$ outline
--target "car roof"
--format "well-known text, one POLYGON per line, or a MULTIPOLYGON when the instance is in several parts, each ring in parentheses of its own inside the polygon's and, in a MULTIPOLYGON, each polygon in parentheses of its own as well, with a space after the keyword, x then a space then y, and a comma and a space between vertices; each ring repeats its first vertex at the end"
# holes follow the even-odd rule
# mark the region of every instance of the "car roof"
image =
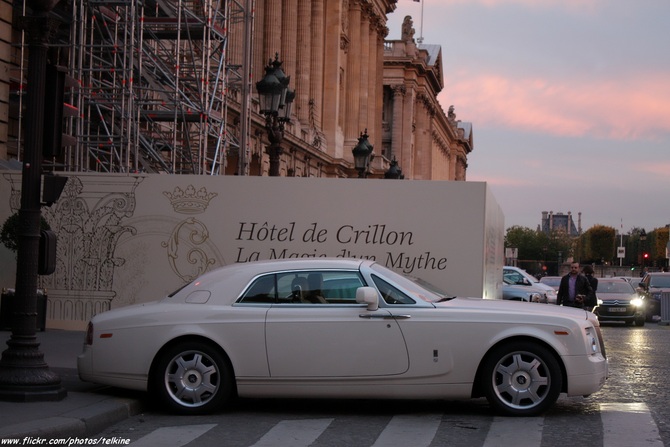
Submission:
POLYGON ((374 261, 349 258, 304 258, 294 259, 289 259, 262 260, 245 263, 240 263, 230 264, 219 268, 205 274, 202 276, 207 276, 211 274, 219 275, 223 272, 233 275, 239 272, 243 272, 249 276, 272 271, 311 269, 359 269, 363 264, 372 265, 374 261))
POLYGON ((362 265, 370 266, 376 261, 344 258, 301 258, 294 259, 265 260, 232 264, 215 269, 206 273, 169 295, 177 300, 182 299, 197 290, 207 290, 213 292, 222 299, 227 300, 231 303, 248 284, 251 279, 261 274, 277 272, 286 272, 302 270, 358 270, 362 265))

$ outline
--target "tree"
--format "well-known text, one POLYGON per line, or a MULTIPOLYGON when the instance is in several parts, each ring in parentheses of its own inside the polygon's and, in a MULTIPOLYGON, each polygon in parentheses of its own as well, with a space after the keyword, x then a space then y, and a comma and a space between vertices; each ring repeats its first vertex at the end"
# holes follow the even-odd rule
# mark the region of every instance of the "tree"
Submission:
POLYGON ((660 228, 656 228, 648 234, 647 245, 651 262, 654 267, 662 267, 667 265, 666 248, 669 240, 670 226, 660 228))
POLYGON ((581 236, 579 242, 580 247, 579 254, 580 254, 579 261, 582 263, 593 263, 598 264, 613 263, 616 253, 616 230, 612 227, 601 225, 594 225, 581 236))
POLYGON ((546 273, 555 275, 558 274, 558 266, 571 255, 573 239, 564 231, 560 230, 555 230, 549 233, 520 226, 513 226, 507 229, 505 237, 505 247, 516 247, 518 251, 519 266, 525 269, 531 274, 546 273))
MULTIPOLYGON (((6 219, 0 230, 0 241, 6 248, 15 253, 18 253, 19 235, 19 215, 17 211, 6 219)), ((49 230, 50 228, 44 217, 40 217, 40 230, 49 230)))

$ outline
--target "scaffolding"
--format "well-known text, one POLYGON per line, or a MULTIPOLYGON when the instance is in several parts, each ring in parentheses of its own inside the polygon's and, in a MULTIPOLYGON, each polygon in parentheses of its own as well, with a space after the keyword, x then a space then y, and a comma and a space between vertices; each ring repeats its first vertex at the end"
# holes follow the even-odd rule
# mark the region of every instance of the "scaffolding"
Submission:
POLYGON ((66 40, 56 43, 64 50, 68 72, 77 85, 66 93, 70 102, 78 109, 77 115, 66 119, 67 133, 76 137, 76 144, 63 149, 63 157, 52 161, 54 169, 74 171, 121 172, 143 172, 177 174, 224 174, 228 153, 240 154, 240 122, 248 118, 240 118, 240 99, 230 93, 240 91, 245 78, 240 72, 242 65, 230 64, 228 54, 229 30, 232 23, 253 20, 240 2, 230 0, 72 0, 66 40))

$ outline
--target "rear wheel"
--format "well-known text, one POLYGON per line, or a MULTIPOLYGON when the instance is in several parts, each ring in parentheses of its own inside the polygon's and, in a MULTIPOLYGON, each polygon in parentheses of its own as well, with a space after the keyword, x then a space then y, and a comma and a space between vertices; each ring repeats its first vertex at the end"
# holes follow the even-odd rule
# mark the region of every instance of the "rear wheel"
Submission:
POLYGON ((208 344, 200 342, 184 342, 171 347, 160 356, 153 371, 152 382, 152 389, 158 397, 171 411, 181 414, 201 414, 210 412, 220 407, 231 398, 234 382, 232 371, 226 358, 219 351, 208 344))
POLYGON ((559 364, 549 350, 533 342, 514 342, 497 348, 488 356, 483 366, 483 375, 485 395, 490 404, 497 412, 512 416, 530 416, 540 414, 549 408, 558 399, 562 386, 562 376, 559 364))

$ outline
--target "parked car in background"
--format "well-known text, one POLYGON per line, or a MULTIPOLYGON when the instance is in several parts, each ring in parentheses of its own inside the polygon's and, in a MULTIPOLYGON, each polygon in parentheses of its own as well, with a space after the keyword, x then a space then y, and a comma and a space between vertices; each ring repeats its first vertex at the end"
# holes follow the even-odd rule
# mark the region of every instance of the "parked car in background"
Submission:
POLYGON ((523 298, 533 293, 539 293, 543 295, 540 302, 552 304, 556 304, 557 300, 557 291, 550 286, 541 283, 534 277, 524 270, 517 267, 509 266, 503 266, 503 298, 506 299, 529 301, 529 299, 523 298), (521 286, 513 289, 509 287, 507 297, 505 297, 505 286, 514 285, 521 286))
POLYGON ((656 316, 661 316, 661 296, 663 292, 670 292, 670 273, 666 272, 652 272, 646 274, 644 278, 642 278, 639 285, 648 302, 647 317, 648 322, 656 316))
POLYGON ((539 279, 539 282, 546 285, 551 287, 555 290, 558 291, 562 277, 560 276, 544 276, 539 279))
POLYGON ((600 278, 598 284, 597 296, 598 300, 597 306, 593 310, 601 322, 610 321, 623 322, 628 325, 644 326, 647 314, 646 307, 646 300, 643 296, 639 295, 629 282, 620 278, 600 278))
POLYGON ((640 289, 640 283, 642 279, 642 277, 636 276, 631 277, 629 276, 621 276, 620 278, 624 279, 625 280, 630 283, 633 288, 637 290, 640 289))
POLYGON ((502 293, 502 298, 506 300, 542 303, 547 303, 548 299, 546 294, 546 290, 542 288, 536 287, 530 284, 518 284, 511 279, 505 277, 503 278, 502 293))
POLYGON ((570 396, 585 396, 602 389, 609 371, 604 345, 596 315, 579 309, 450 296, 423 282, 406 277, 370 260, 315 258, 236 263, 205 274, 158 301, 114 309, 94 316, 89 323, 82 353, 78 357, 78 369, 81 380, 152 393, 166 409, 183 414, 196 414, 214 411, 230 403, 235 396, 259 398, 418 399, 464 399, 483 396, 498 413, 517 416, 531 416, 545 412, 563 392, 570 396))

